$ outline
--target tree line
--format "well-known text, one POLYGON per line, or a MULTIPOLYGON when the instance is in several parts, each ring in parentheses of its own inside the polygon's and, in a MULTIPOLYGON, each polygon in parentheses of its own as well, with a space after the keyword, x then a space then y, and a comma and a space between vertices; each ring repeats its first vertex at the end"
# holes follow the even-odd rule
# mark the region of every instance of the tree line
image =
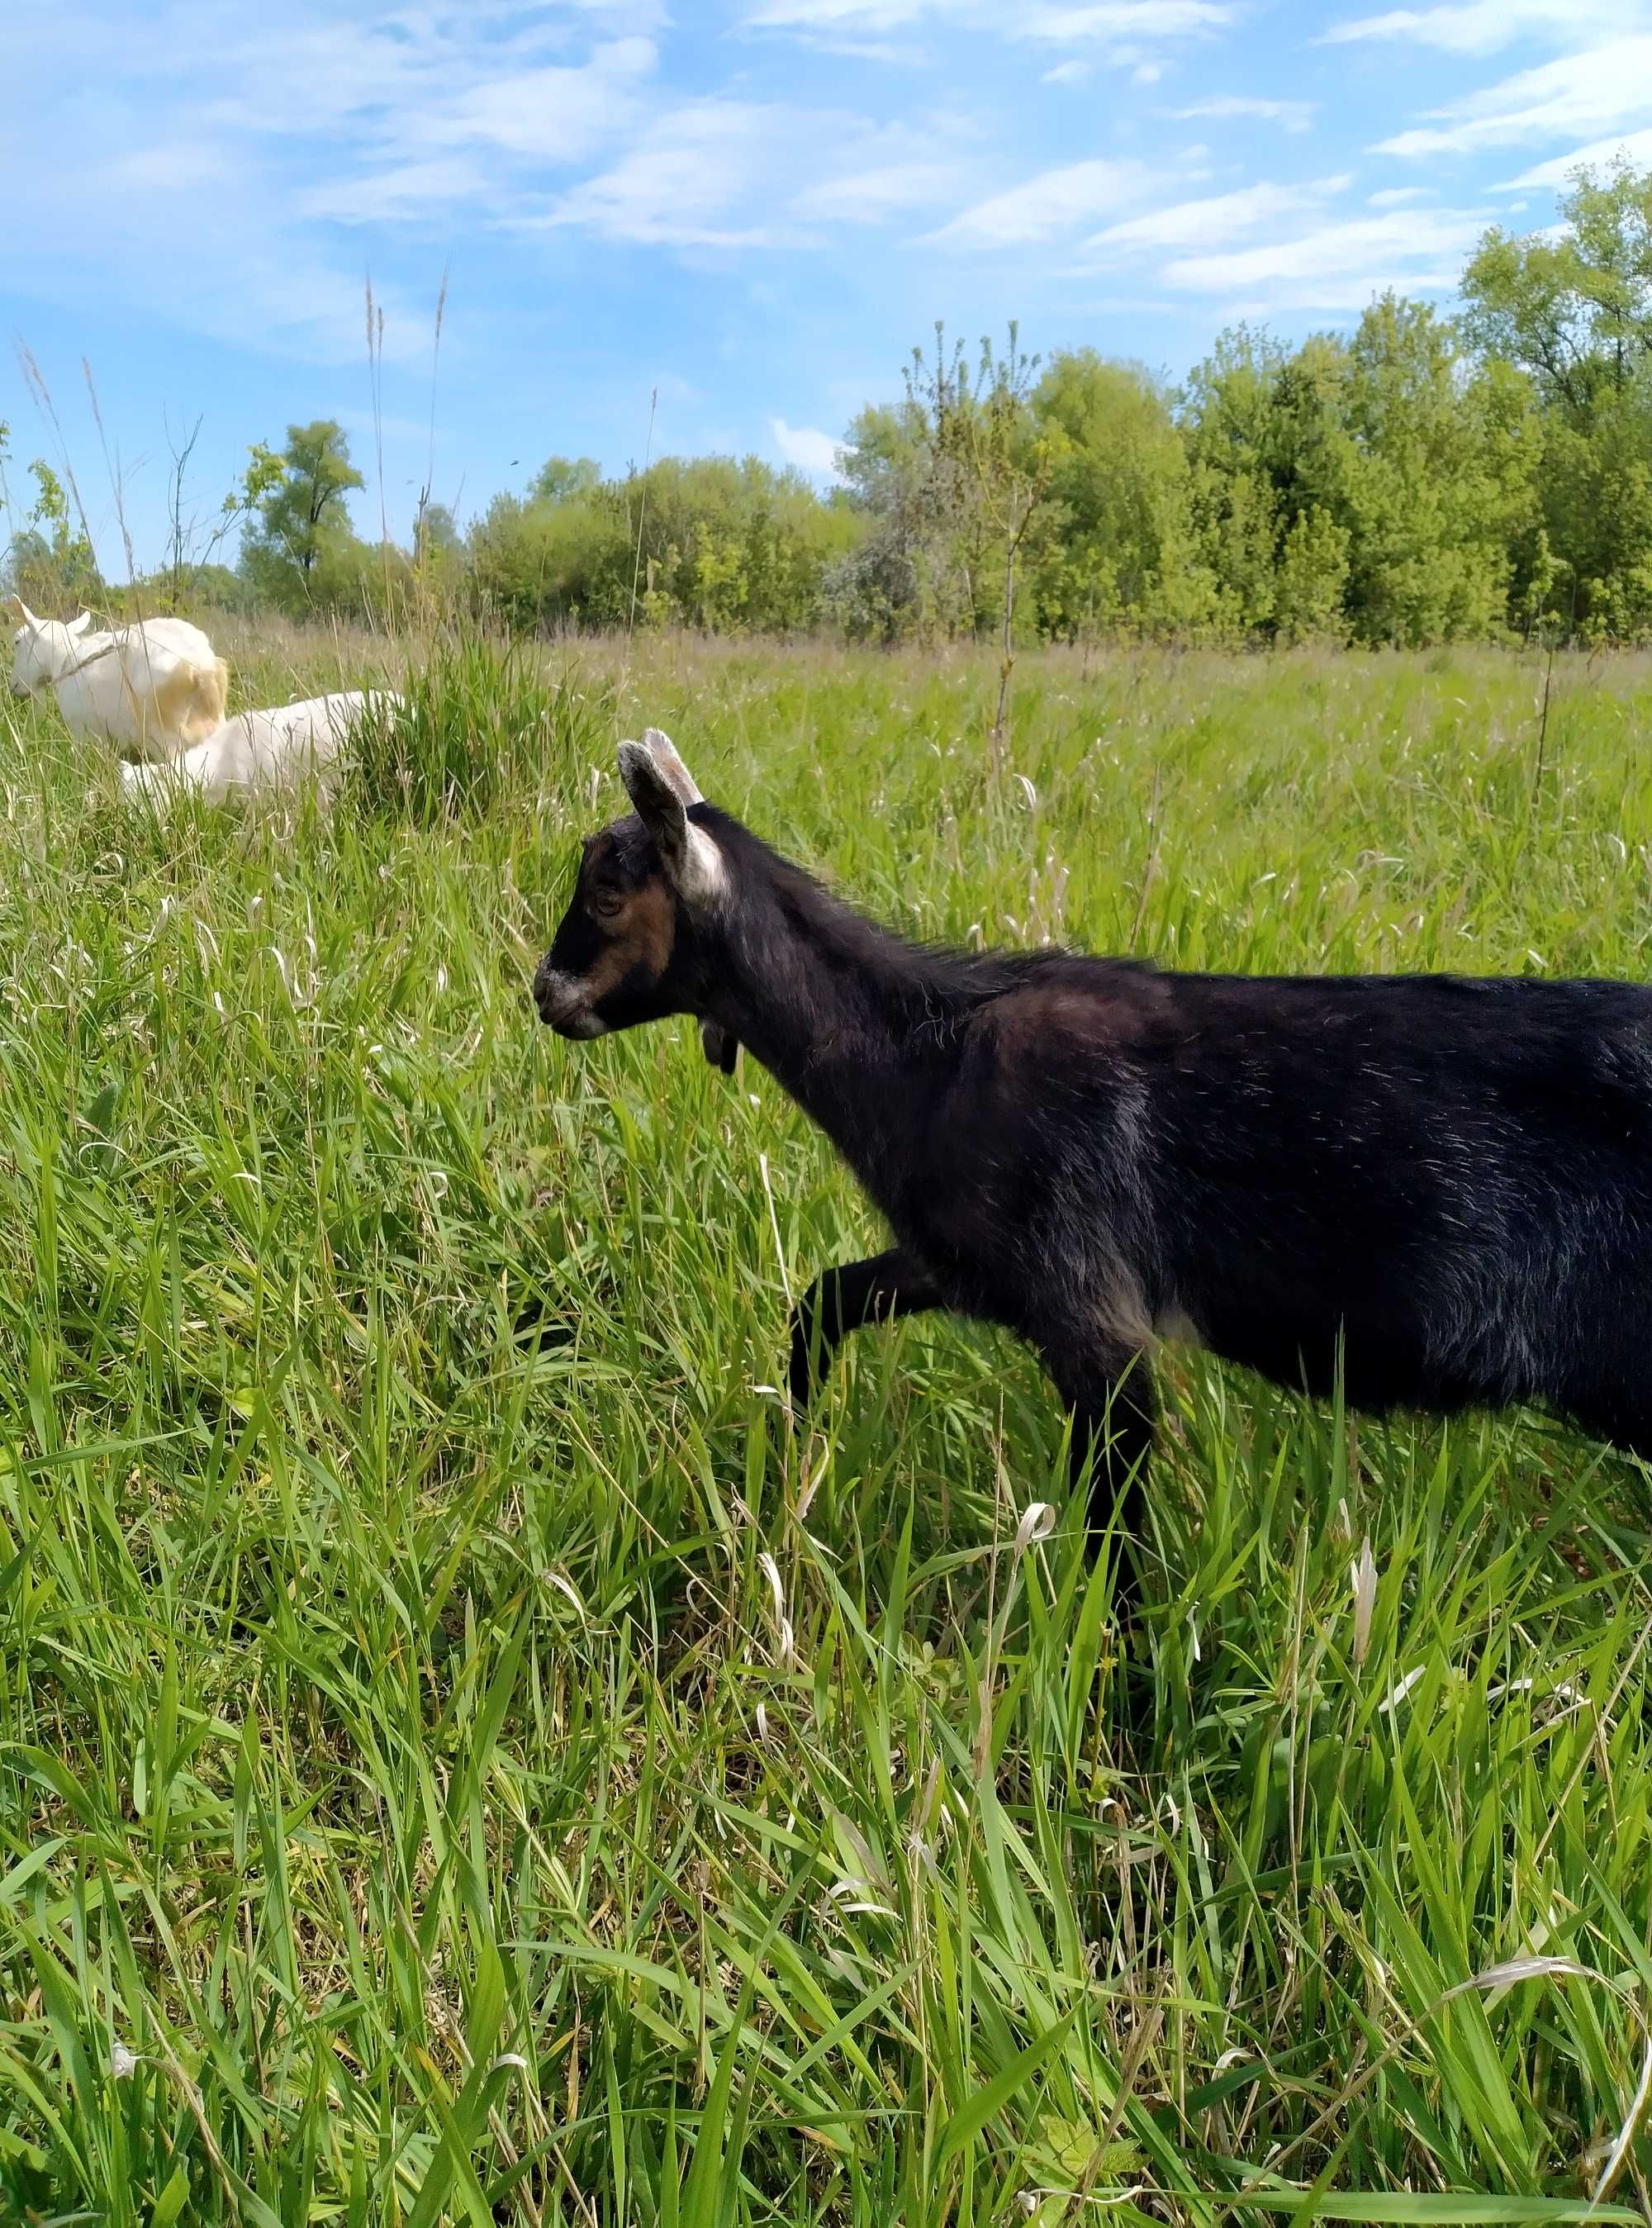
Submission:
MULTIPOLYGON (((1388 293, 1373 302, 1351 335, 1320 333, 1291 348, 1251 324, 1227 330, 1179 387, 1085 347, 1029 357, 1015 331, 973 356, 940 333, 907 364, 900 396, 864 408, 848 430, 829 491, 754 458, 669 458, 611 477, 588 459, 551 458, 522 492, 500 494, 463 532, 446 509, 424 501, 408 547, 362 541, 352 527, 347 497, 364 484, 335 422, 291 426, 280 451, 259 445, 201 554, 176 534, 167 567, 138 585, 144 605, 375 617, 430 599, 522 631, 677 624, 726 634, 824 631, 868 643, 989 637, 1003 645, 1117 637, 1413 645, 1559 631, 1589 641, 1652 641, 1652 176, 1623 164, 1575 176, 1553 231, 1524 238, 1491 229, 1463 272, 1457 315, 1388 293)), ((37 462, 34 506, 12 540, 7 571, 29 601, 93 600, 97 569, 58 477, 37 462)))

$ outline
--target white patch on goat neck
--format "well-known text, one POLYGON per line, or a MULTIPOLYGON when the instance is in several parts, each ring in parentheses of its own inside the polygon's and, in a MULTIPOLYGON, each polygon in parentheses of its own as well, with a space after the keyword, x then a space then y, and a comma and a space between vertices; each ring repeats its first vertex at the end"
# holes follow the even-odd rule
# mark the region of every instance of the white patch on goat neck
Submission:
POLYGON ((1115 1264, 1106 1278, 1105 1290, 1094 1312, 1098 1331, 1106 1344, 1121 1344, 1144 1354, 1158 1345, 1169 1344, 1201 1348, 1204 1343, 1202 1335, 1189 1316, 1174 1302, 1156 1315, 1149 1310, 1139 1278, 1121 1264, 1115 1264))
POLYGON ((1156 1319, 1153 1327, 1155 1337, 1161 1342, 1201 1348, 1204 1343, 1202 1335, 1191 1319, 1179 1306, 1173 1304, 1156 1319))

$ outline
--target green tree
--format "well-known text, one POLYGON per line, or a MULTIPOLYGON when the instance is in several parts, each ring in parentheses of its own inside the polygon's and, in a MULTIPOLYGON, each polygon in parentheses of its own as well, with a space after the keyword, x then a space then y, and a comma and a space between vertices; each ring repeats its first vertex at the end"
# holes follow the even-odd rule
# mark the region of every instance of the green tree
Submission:
POLYGON ((336 420, 320 420, 288 426, 285 446, 279 455, 260 443, 252 450, 243 498, 252 518, 243 544, 243 565, 255 589, 282 608, 299 612, 353 599, 362 592, 362 557, 349 522, 346 496, 365 483, 350 462, 347 437, 336 420))
POLYGON ((603 477, 599 464, 589 458, 573 459, 554 455, 546 462, 529 484, 529 499, 535 502, 554 503, 589 500, 601 489, 603 477))
POLYGON ((1341 427, 1326 445, 1323 506, 1349 533, 1348 607, 1356 635, 1366 641, 1412 643, 1496 637, 1508 624, 1515 545, 1538 522, 1534 483, 1540 439, 1528 381, 1503 365, 1488 366, 1466 375, 1457 333, 1429 305, 1387 294, 1367 310, 1348 352, 1341 427))
POLYGON ((1049 503, 1031 560, 1040 629, 1047 636, 1087 640, 1117 628, 1139 633, 1188 625, 1209 599, 1210 581, 1193 547, 1190 465, 1167 392, 1139 366, 1109 361, 1086 349, 1056 355, 1031 396, 1031 408, 1046 446, 1049 503))
POLYGON ((1541 529, 1515 548, 1514 605, 1525 625, 1551 611, 1591 638, 1644 639, 1652 635, 1652 176, 1620 162, 1604 173, 1581 169, 1560 201, 1561 228, 1522 239, 1497 228, 1485 234, 1464 275, 1465 330, 1484 362, 1520 368, 1532 381, 1542 402, 1541 529))
POLYGON ((515 627, 624 627, 630 623, 633 576, 639 579, 638 615, 645 624, 678 624, 720 633, 797 631, 816 624, 823 611, 828 573, 861 530, 858 517, 847 502, 823 502, 798 474, 778 471, 759 458, 660 458, 647 471, 594 483, 584 468, 541 471, 526 497, 499 496, 470 535, 470 558, 476 590, 483 603, 515 627))
POLYGON ((92 544, 71 508, 70 499, 57 473, 43 459, 36 458, 28 467, 36 491, 22 527, 12 541, 5 567, 9 587, 42 615, 71 614, 101 598, 103 586, 92 544))
POLYGON ((1521 238, 1496 227, 1487 232, 1463 277, 1466 335, 1481 353, 1522 366, 1537 382, 1546 400, 1577 421, 1586 420, 1604 395, 1622 394, 1643 376, 1652 358, 1652 172, 1638 174, 1623 159, 1602 173, 1581 167, 1559 202, 1560 229, 1521 238))
POLYGON ((1039 426, 1028 404, 1038 360, 1022 354, 1013 323, 1002 351, 984 338, 973 369, 962 342, 950 344, 938 322, 932 356, 916 348, 903 371, 903 403, 864 413, 850 427, 841 464, 852 506, 868 521, 865 537, 832 578, 831 599, 850 632, 861 635, 998 635, 1001 643, 1001 707, 994 733, 1000 733, 1016 636, 1016 584, 1023 554, 1048 493, 1048 469, 1039 426))
POLYGON ((1314 336, 1293 355, 1262 329, 1243 324, 1220 335, 1210 356, 1193 369, 1178 399, 1179 419, 1189 457, 1189 527, 1197 560, 1212 584, 1211 623, 1219 634, 1241 640, 1270 637, 1280 622, 1280 567, 1285 544, 1301 519, 1323 508, 1327 448, 1340 423, 1346 357, 1340 342, 1314 336))
POLYGON ((1301 513, 1285 535, 1280 549, 1274 589, 1273 611, 1277 637, 1288 643, 1344 642, 1349 631, 1345 605, 1350 567, 1351 532, 1316 506, 1301 513))
POLYGON ((854 544, 829 573, 825 586, 828 607, 849 637, 889 643, 935 624, 940 599, 936 592, 947 567, 944 522, 936 515, 928 424, 911 399, 899 405, 868 405, 850 424, 839 462, 845 501, 861 523, 854 544))
POLYGON ((1534 547, 1540 516, 1534 488, 1542 442, 1530 381, 1509 365, 1467 365, 1457 332, 1428 305, 1388 295, 1372 304, 1350 341, 1314 335, 1292 354, 1245 328, 1225 336, 1189 381, 1181 405, 1194 477, 1192 513, 1227 631, 1244 635, 1352 636, 1366 643, 1414 644, 1503 632, 1519 593, 1518 558, 1534 547))

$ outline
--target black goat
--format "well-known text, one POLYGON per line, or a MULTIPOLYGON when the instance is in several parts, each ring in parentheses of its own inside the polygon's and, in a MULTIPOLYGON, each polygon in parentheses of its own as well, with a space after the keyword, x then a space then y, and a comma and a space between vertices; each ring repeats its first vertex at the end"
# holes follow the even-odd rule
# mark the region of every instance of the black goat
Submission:
POLYGON ((1162 973, 1145 964, 1050 952, 979 956, 914 947, 861 919, 700 794, 667 738, 620 746, 620 772, 637 812, 586 841, 575 893, 534 985, 544 1021, 581 1039, 679 1012, 699 1016, 708 1058, 727 1067, 743 1042, 831 1138, 893 1227, 893 1248, 822 1275, 793 1319, 791 1389, 800 1405, 834 1344, 861 1323, 941 1307, 1007 1326, 1036 1347, 1072 1416, 1074 1475, 1093 1463, 1091 1524, 1135 1534, 1156 1411, 1149 1354, 1156 1339, 1183 1336, 1296 1389, 1329 1390, 1341 1347, 1348 1400, 1369 1410, 1542 1402, 1604 1440, 1652 1459, 1652 991, 1625 983, 1444 977, 1251 978, 1162 973))

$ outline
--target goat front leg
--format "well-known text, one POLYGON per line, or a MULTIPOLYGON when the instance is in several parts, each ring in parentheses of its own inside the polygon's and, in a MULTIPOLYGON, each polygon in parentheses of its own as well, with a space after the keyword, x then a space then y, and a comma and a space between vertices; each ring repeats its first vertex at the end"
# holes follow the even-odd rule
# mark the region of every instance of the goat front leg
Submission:
POLYGON ((706 1019, 699 1025, 704 1054, 708 1063, 726 1075, 733 1074, 740 1041, 733 1034, 716 1022, 706 1019))
POLYGON ((932 1276, 900 1247, 868 1258, 829 1268, 816 1278, 793 1309, 788 1385, 794 1412, 800 1413, 808 1405, 836 1346, 847 1335, 870 1322, 888 1321, 940 1306, 943 1297, 932 1276))
POLYGON ((1114 1598, 1124 1620, 1132 1618, 1139 1599, 1146 1507, 1146 1482, 1157 1421, 1157 1396, 1150 1366, 1143 1353, 1124 1348, 1102 1353, 1046 1349, 1045 1362, 1073 1420, 1068 1465, 1073 1487, 1089 1480, 1088 1525, 1092 1555, 1111 1532, 1117 1545, 1114 1598))

